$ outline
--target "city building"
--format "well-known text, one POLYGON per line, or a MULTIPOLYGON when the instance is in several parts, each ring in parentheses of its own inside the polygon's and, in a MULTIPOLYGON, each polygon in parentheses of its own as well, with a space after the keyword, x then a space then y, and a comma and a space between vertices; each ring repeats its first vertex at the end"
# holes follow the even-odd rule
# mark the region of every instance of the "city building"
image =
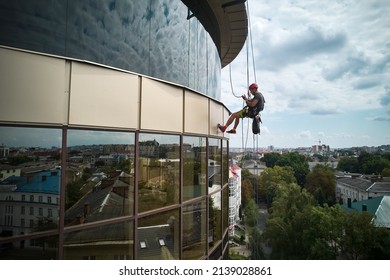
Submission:
POLYGON ((0 180, 0 259, 227 259, 229 228, 229 137, 217 131, 217 124, 225 122, 231 112, 221 103, 220 70, 233 61, 245 44, 248 28, 245 1, 211 0, 206 1, 184 0, 62 1, 32 1, 0 1, 0 141, 1 145, 0 180))
POLYGON ((363 201, 370 199, 381 196, 390 196, 390 180, 378 180, 378 176, 364 176, 360 174, 350 174, 346 173, 341 178, 340 174, 336 181, 336 199, 343 204, 347 203, 349 199, 353 202, 363 201))

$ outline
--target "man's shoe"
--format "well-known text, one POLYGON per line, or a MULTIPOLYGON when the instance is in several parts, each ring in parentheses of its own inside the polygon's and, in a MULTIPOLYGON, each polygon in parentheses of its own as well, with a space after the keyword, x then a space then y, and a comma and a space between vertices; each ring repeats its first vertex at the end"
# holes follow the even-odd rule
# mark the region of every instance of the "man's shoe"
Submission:
POLYGON ((226 132, 227 133, 232 134, 236 134, 236 130, 234 129, 232 129, 226 132))
POLYGON ((226 127, 219 124, 218 125, 218 129, 222 132, 224 133, 226 129, 226 127))

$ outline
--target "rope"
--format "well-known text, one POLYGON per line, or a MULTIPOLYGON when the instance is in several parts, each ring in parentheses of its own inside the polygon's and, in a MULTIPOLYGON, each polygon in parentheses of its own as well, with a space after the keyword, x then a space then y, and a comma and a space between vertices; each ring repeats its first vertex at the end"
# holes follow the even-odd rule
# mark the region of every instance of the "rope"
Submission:
MULTIPOLYGON (((253 68, 254 82, 257 83, 256 78, 255 62, 254 58, 253 45, 250 16, 249 7, 249 1, 250 0, 246 1, 246 5, 248 13, 248 29, 250 46, 248 42, 246 43, 247 55, 247 85, 249 85, 249 78, 250 74, 249 69, 249 45, 251 49, 252 59, 253 68)), ((247 147, 248 137, 250 126, 250 120, 248 117, 247 124, 247 132, 244 150, 246 150, 247 147)), ((253 135, 253 150, 255 147, 255 135, 253 135)), ((251 97, 249 96, 250 94, 248 89, 248 91, 248 97, 251 97)), ((243 130, 243 121, 242 123, 242 132, 243 130)))
POLYGON ((241 98, 241 96, 237 96, 234 92, 232 83, 231 68, 231 62, 229 65, 229 69, 230 83, 232 94, 237 98, 241 98))
POLYGON ((257 83, 256 76, 255 62, 253 48, 253 43, 252 36, 251 25, 249 9, 249 0, 246 2, 248 14, 248 18, 249 34, 251 48, 252 60, 253 68, 254 78, 254 82, 257 83))
MULTIPOLYGON (((253 48, 253 44, 251 26, 250 16, 249 9, 249 0, 246 1, 246 6, 248 13, 248 23, 249 43, 247 40, 246 44, 246 48, 247 70, 247 85, 249 85, 249 79, 250 73, 249 68, 249 51, 250 53, 249 46, 251 50, 253 68, 254 82, 257 83, 256 76, 255 62, 253 48)), ((248 122, 247 129, 245 144, 245 147, 244 144, 244 121, 241 122, 242 130, 241 128, 242 134, 242 146, 243 150, 246 150, 248 140, 248 136, 250 127, 249 117, 247 121, 248 122)), ((231 90, 234 97, 239 98, 241 98, 241 95, 236 95, 234 92, 232 78, 231 64, 229 64, 229 74, 231 90)), ((253 135, 253 149, 255 149, 255 135, 253 135)), ((250 97, 250 93, 248 89, 248 97, 250 97)), ((243 107, 245 105, 244 101, 243 103, 243 107)))

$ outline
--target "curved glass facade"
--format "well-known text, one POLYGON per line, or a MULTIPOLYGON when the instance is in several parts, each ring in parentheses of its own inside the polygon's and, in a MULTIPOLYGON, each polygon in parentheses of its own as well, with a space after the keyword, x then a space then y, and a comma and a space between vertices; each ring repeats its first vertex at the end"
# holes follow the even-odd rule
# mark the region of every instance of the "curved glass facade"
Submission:
POLYGON ((228 210, 229 206, 228 185, 228 138, 216 128, 216 124, 225 122, 230 113, 218 99, 219 90, 220 60, 213 41, 195 17, 187 21, 187 9, 181 1, 172 0, 102 1, 24 1, 0 1, 0 259, 97 259, 101 260, 214 259, 228 258, 228 210))
POLYGON ((19 0, 0 2, 0 45, 13 47, 72 58, 89 61, 149 76, 191 88, 218 100, 220 99, 220 73, 221 65, 219 55, 213 41, 195 16, 187 20, 188 8, 179 0, 138 0, 104 1, 86 0, 74 1, 54 0, 50 1, 40 0, 31 1, 19 0))

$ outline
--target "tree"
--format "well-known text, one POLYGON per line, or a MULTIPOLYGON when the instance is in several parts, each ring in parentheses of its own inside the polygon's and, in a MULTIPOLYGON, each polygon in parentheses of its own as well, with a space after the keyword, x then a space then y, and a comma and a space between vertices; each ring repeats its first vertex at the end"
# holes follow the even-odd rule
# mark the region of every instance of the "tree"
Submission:
POLYGON ((379 174, 384 170, 382 169, 390 167, 390 160, 386 158, 386 157, 379 154, 372 154, 365 152, 358 157, 358 160, 361 172, 364 174, 379 174))
POLYGON ((345 172, 356 173, 360 172, 359 167, 359 163, 357 158, 353 157, 343 157, 345 158, 341 158, 337 166, 337 170, 343 171, 345 172))
POLYGON ((342 171, 354 173, 373 174, 381 174, 385 168, 390 168, 390 160, 387 154, 381 154, 377 153, 373 154, 366 152, 362 152, 358 158, 354 157, 349 157, 341 159, 338 164, 337 169, 342 171))
POLYGON ((266 153, 262 159, 263 162, 265 163, 266 167, 270 167, 270 168, 274 167, 277 161, 281 158, 281 154, 277 153, 266 153))
POLYGON ((343 211, 339 205, 331 207, 324 205, 323 207, 317 206, 311 208, 308 218, 309 220, 309 226, 303 230, 302 234, 305 241, 303 245, 308 259, 321 259, 328 260, 337 259, 339 252, 339 243, 343 235, 343 211))
POLYGON ((330 167, 322 165, 316 165, 311 172, 307 175, 306 180, 305 187, 314 197, 319 205, 323 205, 325 202, 329 205, 333 205, 336 201, 335 194, 336 185, 336 181, 333 170, 330 167))
POLYGON ((390 167, 386 168, 384 168, 381 173, 382 176, 385 177, 390 177, 390 167))
POLYGON ((264 239, 272 249, 271 258, 274 259, 306 259, 307 255, 307 252, 303 250, 305 241, 302 234, 303 230, 310 226, 309 219, 308 219, 311 208, 314 204, 314 198, 305 189, 301 189, 297 184, 290 184, 290 185, 279 188, 272 204, 270 214, 266 222, 266 226, 263 235, 264 239))
POLYGON ((262 236, 260 231, 258 227, 254 227, 249 229, 249 247, 251 251, 251 258, 252 260, 256 260, 265 259, 265 256, 262 245, 262 236))
POLYGON ((252 174, 248 169, 242 169, 241 177, 242 185, 242 203, 245 204, 249 199, 253 199, 257 197, 258 196, 259 176, 257 175, 252 174))
POLYGON ((298 184, 302 187, 306 184, 305 183, 306 177, 309 172, 309 166, 308 161, 305 156, 299 154, 295 152, 293 153, 289 153, 282 155, 280 159, 276 161, 276 165, 281 166, 289 166, 293 169, 295 178, 296 178, 298 184))
POLYGON ((254 199, 254 192, 252 184, 250 180, 246 179, 242 181, 241 188, 241 198, 242 206, 245 208, 249 201, 254 199))
POLYGON ((261 173, 259 182, 260 190, 261 195, 265 198, 268 208, 271 206, 273 199, 276 194, 276 189, 280 186, 297 182, 294 176, 293 169, 290 167, 286 167, 274 166, 276 167, 266 169, 261 173))
POLYGON ((245 216, 245 224, 249 227, 257 227, 259 218, 258 208, 254 200, 252 199, 250 200, 249 200, 244 210, 245 216))

